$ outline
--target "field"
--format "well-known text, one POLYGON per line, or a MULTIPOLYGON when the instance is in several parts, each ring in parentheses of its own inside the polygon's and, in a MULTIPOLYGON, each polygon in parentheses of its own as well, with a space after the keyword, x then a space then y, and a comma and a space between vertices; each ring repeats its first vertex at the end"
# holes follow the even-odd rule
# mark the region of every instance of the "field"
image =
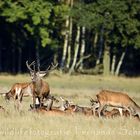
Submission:
MULTIPOLYGON (((7 104, 2 95, 0 98, 0 104, 8 110, 9 114, 0 113, 0 140, 8 140, 15 139, 21 140, 25 139, 32 140, 42 140, 46 139, 53 140, 57 139, 58 140, 74 140, 72 139, 79 140, 83 140, 87 139, 88 140, 92 139, 96 140, 107 140, 118 139, 120 140, 125 139, 130 140, 135 139, 139 140, 140 136, 140 122, 133 119, 127 118, 102 119, 92 117, 88 117, 81 115, 55 116, 51 116, 43 115, 32 113, 28 111, 30 102, 31 104, 33 100, 29 97, 25 97, 23 100, 22 113, 19 113, 14 110, 13 103, 7 104)), ((49 76, 44 79, 48 82, 51 88, 51 94, 58 98, 61 96, 79 105, 87 106, 91 105, 89 99, 91 97, 95 98, 95 95, 102 89, 108 89, 128 93, 129 96, 133 98, 136 103, 140 105, 140 78, 126 78, 122 77, 118 78, 113 77, 93 76, 84 76, 86 75, 78 76, 57 75, 53 76, 49 76)), ((18 82, 25 82, 30 81, 30 77, 27 75, 19 75, 15 76, 5 75, 0 75, 0 92, 5 92, 9 90, 13 83, 18 82)))

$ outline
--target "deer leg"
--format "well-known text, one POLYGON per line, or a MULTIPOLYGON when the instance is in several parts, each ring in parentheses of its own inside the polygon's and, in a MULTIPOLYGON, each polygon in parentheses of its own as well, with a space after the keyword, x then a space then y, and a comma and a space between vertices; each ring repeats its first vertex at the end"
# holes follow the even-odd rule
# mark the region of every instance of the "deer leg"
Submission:
POLYGON ((104 105, 100 105, 100 106, 97 111, 98 113, 99 118, 101 118, 101 113, 104 107, 104 105))
POLYGON ((44 96, 40 97, 40 107, 42 107, 44 105, 43 102, 44 97, 42 97, 44 96))
POLYGON ((121 118, 123 116, 122 109, 123 108, 118 108, 121 118))
POLYGON ((104 113, 105 115, 105 111, 107 107, 107 106, 104 106, 102 110, 102 113, 105 117, 104 113))
POLYGON ((17 112, 18 110, 18 103, 17 98, 14 102, 14 107, 17 112))
POLYGON ((99 102, 96 103, 92 106, 93 110, 93 114, 95 117, 96 113, 95 115, 96 109, 98 109, 100 105, 99 106, 99 102))
POLYGON ((48 99, 48 101, 47 110, 51 110, 52 109, 53 101, 52 99, 48 99))
POLYGON ((16 111, 19 111, 21 107, 21 103, 20 102, 19 97, 16 97, 16 99, 14 105, 16 111))
POLYGON ((35 109, 36 98, 34 94, 33 97, 33 109, 35 109))
POLYGON ((39 102, 39 107, 43 106, 41 104, 41 99, 42 98, 38 97, 37 98, 39 102))
POLYGON ((96 114, 95 113, 96 109, 94 107, 93 109, 93 113, 94 117, 96 114))
POLYGON ((40 106, 39 98, 37 96, 36 99, 35 108, 39 108, 40 106))
POLYGON ((135 112, 133 111, 135 110, 132 111, 132 108, 129 109, 128 107, 124 107, 126 108, 126 111, 127 109, 130 115, 130 118, 132 118, 132 112, 135 112))
POLYGON ((17 112, 18 111, 19 111, 21 106, 22 96, 22 92, 21 88, 16 88, 15 91, 15 100, 16 104, 15 104, 17 112))
POLYGON ((22 104, 23 96, 23 92, 22 89, 19 95, 19 106, 21 110, 22 108, 22 104))

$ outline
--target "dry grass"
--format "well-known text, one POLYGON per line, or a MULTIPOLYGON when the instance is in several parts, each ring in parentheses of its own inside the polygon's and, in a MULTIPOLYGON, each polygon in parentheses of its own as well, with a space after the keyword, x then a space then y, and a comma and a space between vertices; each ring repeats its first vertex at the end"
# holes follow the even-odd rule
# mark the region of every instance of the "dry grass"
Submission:
MULTIPOLYGON (((0 99, 1 105, 5 107, 10 113, 8 115, 4 113, 0 113, 0 139, 5 140, 17 139, 20 140, 26 139, 31 140, 42 140, 46 139, 53 140, 58 139, 56 140, 61 140, 65 139, 70 140, 74 139, 79 140, 91 139, 100 140, 100 139, 104 140, 121 139, 119 140, 126 139, 130 140, 133 139, 139 139, 140 135, 140 122, 132 119, 121 118, 111 119, 102 119, 91 117, 86 117, 82 115, 57 116, 51 116, 35 114, 28 111, 29 105, 32 101, 31 98, 25 98, 23 101, 22 113, 19 113, 14 110, 12 103, 6 104, 2 96, 0 99)), ((60 75, 59 77, 51 76, 45 79, 45 80, 49 82, 51 89, 52 94, 58 97, 62 96, 78 104, 85 105, 89 105, 89 96, 95 97, 96 93, 97 93, 102 89, 107 89, 120 91, 127 92, 140 106, 140 78, 119 78, 109 77, 87 76, 74 76, 70 77, 67 75, 60 75)), ((4 92, 9 90, 12 84, 16 82, 25 82, 30 81, 29 76, 25 75, 12 76, 6 75, 2 76, 1 74, 0 79, 0 92, 4 92)))

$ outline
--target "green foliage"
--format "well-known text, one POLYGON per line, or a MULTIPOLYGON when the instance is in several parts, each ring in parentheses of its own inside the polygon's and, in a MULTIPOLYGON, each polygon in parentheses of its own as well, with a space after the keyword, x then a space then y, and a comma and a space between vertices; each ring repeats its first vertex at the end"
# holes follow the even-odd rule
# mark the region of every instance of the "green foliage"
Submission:
POLYGON ((92 29, 96 31, 100 31, 101 26, 103 26, 105 30, 104 32, 105 36, 105 40, 106 38, 108 42, 118 44, 121 40, 121 45, 123 46, 134 45, 135 43, 134 41, 136 36, 140 34, 139 28, 140 26, 140 20, 138 20, 137 16, 138 16, 140 8, 140 2, 138 1, 133 1, 127 2, 129 1, 115 0, 97 0, 99 1, 94 1, 90 3, 87 4, 83 3, 77 3, 74 7, 71 12, 72 17, 75 19, 74 21, 81 26, 85 26, 87 28, 92 29), (113 31, 113 36, 115 37, 112 37, 112 33, 113 31))
POLYGON ((5 1, 5 3, 3 7, 4 8, 3 11, 2 16, 6 17, 6 19, 7 21, 12 23, 21 22, 23 23, 23 27, 26 28, 27 31, 36 38, 36 36, 41 39, 42 45, 43 46, 45 46, 50 43, 49 33, 48 30, 48 26, 50 23, 49 19, 51 14, 52 8, 52 4, 43 0, 32 0, 34 1, 26 0, 18 2, 14 2, 11 0, 5 1))
POLYGON ((18 6, 18 2, 12 2, 12 0, 7 0, 9 1, 4 1, 4 3, 2 9, 3 7, 2 11, 3 9, 2 16, 6 17, 6 19, 7 21, 12 23, 18 21, 19 20, 23 20, 27 18, 26 14, 25 16, 25 11, 24 7, 18 6))
POLYGON ((60 4, 62 5, 58 5, 54 6, 54 13, 56 18, 64 19, 63 18, 65 19, 67 15, 68 15, 70 10, 69 6, 65 4, 60 4))
POLYGON ((135 40, 135 46, 136 48, 140 48, 140 35, 138 35, 135 40))
POLYGON ((51 39, 49 37, 48 30, 47 32, 46 28, 42 28, 44 27, 40 28, 40 32, 39 30, 40 33, 42 46, 45 47, 47 45, 45 44, 50 44, 51 43, 51 39))
MULTIPOLYGON (((74 51, 73 45, 75 44, 75 39, 77 26, 81 27, 85 27, 85 39, 86 45, 85 54, 90 54, 94 57, 90 60, 86 60, 84 63, 88 62, 88 64, 85 64, 85 68, 91 68, 90 61, 94 61, 92 62, 92 66, 96 65, 96 59, 98 59, 98 54, 103 55, 99 58, 103 59, 105 41, 107 45, 107 48, 111 47, 111 53, 120 54, 121 51, 130 46, 134 48, 140 48, 140 0, 131 0, 127 1, 123 0, 90 0, 72 1, 56 1, 48 0, 50 1, 42 0, 2 0, 0 3, 0 9, 1 27, 5 27, 5 39, 8 35, 9 40, 12 40, 11 46, 18 46, 15 48, 25 47, 27 40, 31 41, 33 46, 41 45, 43 47, 47 46, 49 44, 50 48, 40 48, 43 49, 48 49, 52 51, 51 54, 55 54, 58 59, 61 59, 62 49, 64 41, 64 36, 65 32, 70 33, 70 28, 72 27, 71 35, 68 39, 68 44, 71 45, 71 57, 73 57, 74 51), (66 19, 70 19, 73 26, 68 25, 67 28, 65 27, 66 19), (95 34, 97 34, 97 41, 95 41, 95 34), (98 52, 100 51, 101 46, 102 48, 102 52, 98 52)), ((82 29, 80 32, 80 41, 79 43, 82 43, 82 29)), ((0 38, 0 42, 4 43, 3 42, 3 38, 0 38)), ((46 54, 42 50, 43 54, 42 59, 46 54)), ((81 48, 82 44, 78 44, 80 45, 79 53, 81 48)), ((78 60, 80 57, 78 54, 78 60)), ((101 59, 101 64, 103 61, 101 59)), ((130 53, 134 53, 133 51, 130 53)))

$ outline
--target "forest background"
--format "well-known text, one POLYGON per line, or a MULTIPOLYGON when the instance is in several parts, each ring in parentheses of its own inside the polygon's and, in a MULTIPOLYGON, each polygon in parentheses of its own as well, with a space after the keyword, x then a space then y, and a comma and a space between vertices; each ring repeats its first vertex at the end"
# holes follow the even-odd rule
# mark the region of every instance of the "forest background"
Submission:
POLYGON ((112 75, 117 76, 121 75, 132 76, 140 76, 140 64, 139 60, 140 56, 140 0, 1 0, 0 3, 0 72, 6 72, 14 74, 21 73, 25 73, 27 69, 25 64, 26 60, 32 61, 35 60, 41 69, 45 69, 53 62, 59 64, 58 69, 64 73, 74 74, 76 73, 97 75, 101 74, 106 75, 112 75))

